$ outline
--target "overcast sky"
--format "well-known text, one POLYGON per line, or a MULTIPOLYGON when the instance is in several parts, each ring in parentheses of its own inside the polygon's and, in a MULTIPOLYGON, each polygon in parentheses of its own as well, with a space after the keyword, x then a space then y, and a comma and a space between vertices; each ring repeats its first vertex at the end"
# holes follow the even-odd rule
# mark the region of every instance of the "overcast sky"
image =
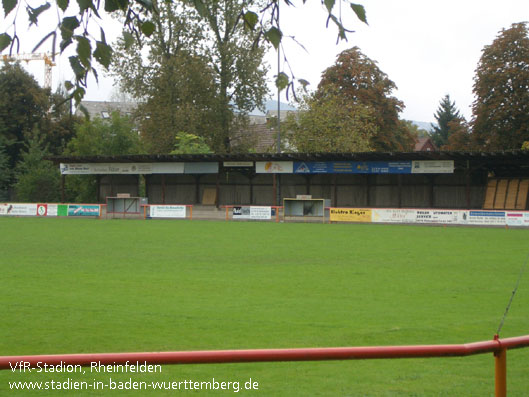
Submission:
MULTIPOLYGON (((525 0, 447 0, 441 1, 407 0, 357 0, 366 7, 368 26, 361 23, 344 3, 342 7, 342 16, 345 26, 356 31, 348 35, 348 42, 342 42, 336 45, 336 31, 332 26, 326 29, 325 11, 318 0, 312 0, 297 7, 282 7, 281 27, 287 35, 292 35, 305 46, 306 52, 292 41, 285 41, 286 55, 296 77, 310 81, 312 88, 316 88, 323 70, 332 65, 340 52, 357 45, 365 55, 378 62, 379 67, 399 87, 394 95, 404 102, 406 107, 401 117, 406 119, 430 122, 434 121, 434 114, 442 97, 449 94, 465 117, 471 119, 472 89, 474 72, 484 46, 492 43, 502 28, 507 28, 513 23, 529 20, 529 2, 525 0)), ((96 100, 109 100, 113 89, 111 79, 101 78, 99 86, 91 82, 85 99, 96 100)), ((70 74, 66 55, 53 70, 54 86, 70 74)), ((267 58, 271 68, 270 81, 277 72, 277 55, 272 51, 267 58)), ((39 82, 43 82, 43 67, 33 62, 29 68, 39 82)), ((21 38, 35 44, 35 30, 25 34, 19 29, 21 38)), ((283 94, 281 101, 287 101, 283 94)), ((282 69, 287 65, 281 62, 282 69)), ((23 49, 32 47, 23 45, 23 49)), ((301 4, 301 0, 293 1, 301 4)))

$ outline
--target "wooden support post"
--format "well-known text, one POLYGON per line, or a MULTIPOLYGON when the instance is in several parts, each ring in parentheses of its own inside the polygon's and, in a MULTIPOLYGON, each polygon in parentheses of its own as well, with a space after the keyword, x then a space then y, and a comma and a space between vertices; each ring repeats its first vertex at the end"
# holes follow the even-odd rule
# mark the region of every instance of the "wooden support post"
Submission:
POLYGON ((65 201, 65 179, 66 175, 64 174, 62 174, 61 177, 61 203, 64 203, 65 201))
POLYGON ((195 198, 194 203, 196 204, 200 204, 200 181, 201 175, 196 175, 195 178, 195 198))
POLYGON ((398 208, 402 208, 402 175, 400 174, 397 175, 398 183, 398 208))
POLYGON ((333 183, 333 187, 332 202, 333 207, 337 207, 337 175, 335 174, 333 174, 332 183, 333 183))
POLYGON ((276 175, 275 172, 272 176, 272 181, 273 199, 273 206, 278 206, 277 199, 277 186, 276 175))
POLYGON ((251 206, 254 202, 253 201, 253 176, 251 175, 247 178, 249 178, 249 186, 250 190, 249 193, 250 197, 249 198, 250 204, 251 206))
POLYGON ((471 205, 470 185, 471 179, 470 171, 467 167, 465 178, 466 176, 466 182, 465 180, 466 186, 466 188, 465 192, 466 196, 466 208, 469 209, 470 209, 471 205))
POLYGON ((101 196, 101 177, 100 175, 96 175, 96 198, 98 203, 104 202, 103 201, 100 196, 101 196))
POLYGON ((495 358, 495 397, 507 397, 507 361, 506 354, 507 350, 503 347, 500 351, 494 354, 495 358))
POLYGON ((434 184, 434 176, 430 176, 429 178, 430 186, 430 204, 429 202, 430 208, 434 208, 435 201, 434 198, 434 191, 435 193, 434 184))
POLYGON ((216 208, 219 208, 220 198, 220 170, 216 175, 216 189, 215 200, 215 204, 216 208))
POLYGON ((370 201, 371 203, 370 186, 370 175, 366 175, 366 206, 369 207, 371 206, 370 201))
POLYGON ((162 204, 165 204, 166 202, 166 181, 165 174, 162 174, 161 177, 161 185, 162 200, 162 204))

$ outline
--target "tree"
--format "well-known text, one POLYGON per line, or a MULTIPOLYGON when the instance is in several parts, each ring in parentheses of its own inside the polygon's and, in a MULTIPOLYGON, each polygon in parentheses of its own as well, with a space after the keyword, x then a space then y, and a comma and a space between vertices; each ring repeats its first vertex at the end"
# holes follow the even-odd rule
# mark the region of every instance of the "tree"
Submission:
POLYGON ((21 151, 23 150, 26 137, 33 129, 35 125, 40 124, 46 114, 47 109, 49 108, 48 95, 45 89, 40 88, 35 79, 30 75, 17 63, 11 63, 5 62, 0 70, 0 136, 7 147, 7 153, 9 157, 9 164, 12 169, 19 160, 21 151))
POLYGON ((176 139, 175 148, 170 154, 204 154, 211 153, 210 149, 205 142, 205 140, 201 137, 183 132, 181 132, 176 135, 176 139))
MULTIPOLYGON (((36 43, 35 50, 47 42, 51 42, 51 52, 55 55, 57 39, 60 32, 59 48, 62 53, 70 46, 76 46, 75 54, 69 57, 70 65, 75 77, 65 84, 70 92, 70 96, 79 103, 85 93, 88 74, 93 74, 97 78, 97 68, 96 63, 108 69, 112 58, 113 48, 107 42, 100 14, 117 12, 124 16, 124 40, 129 43, 144 36, 149 37, 158 28, 151 18, 157 11, 154 2, 142 0, 108 0, 103 3, 95 0, 87 0, 75 3, 62 0, 56 0, 33 7, 29 5, 25 6, 30 25, 38 25, 40 16, 51 10, 57 14, 55 27, 48 19, 40 26, 46 26, 50 31, 36 43), (93 30, 94 20, 100 29, 93 30)), ((240 16, 245 29, 256 31, 256 46, 263 42, 268 42, 278 48, 282 39, 282 33, 279 24, 279 8, 280 0, 266 0, 263 7, 255 10, 251 8, 254 4, 248 3, 241 9, 240 16)), ((10 53, 20 45, 20 39, 17 34, 17 15, 21 0, 4 0, 3 5, 6 22, 0 34, 0 52, 9 47, 10 53)), ((341 7, 339 7, 339 17, 334 14, 336 0, 320 0, 326 7, 330 21, 337 26, 339 39, 345 39, 349 30, 344 27, 341 16, 341 7)), ((194 0, 190 2, 202 18, 207 16, 206 0, 194 0)), ((358 4, 349 3, 352 10, 361 21, 367 23, 364 7, 358 4)), ((278 79, 278 86, 284 88, 291 83, 288 76, 283 73, 278 79)), ((283 5, 294 6, 294 1, 284 0, 283 5)), ((176 0, 177 4, 187 4, 187 0, 176 0)))
POLYGON ((404 104, 399 100, 391 95, 396 86, 378 67, 376 63, 363 54, 357 46, 340 53, 334 65, 325 70, 315 95, 318 101, 325 101, 329 95, 339 94, 346 103, 363 106, 371 110, 374 117, 377 131, 371 138, 371 147, 378 151, 405 151, 412 150, 415 140, 408 129, 403 127, 399 120, 399 113, 404 109, 404 104))
POLYGON ((76 130, 76 136, 69 143, 65 151, 65 155, 84 156, 112 156, 132 154, 139 154, 141 150, 138 134, 132 122, 129 117, 122 116, 117 112, 112 112, 111 116, 109 120, 104 120, 98 117, 91 120, 86 119, 83 123, 78 126, 76 130))
POLYGON ((485 47, 477 67, 473 91, 476 99, 473 105, 472 134, 475 145, 483 150, 500 150, 519 149, 524 141, 529 140, 529 41, 527 23, 515 23, 508 29, 503 29, 493 43, 485 47))
POLYGON ((158 28, 150 37, 127 47, 124 40, 119 41, 112 69, 114 75, 119 79, 121 90, 133 96, 138 102, 138 107, 135 115, 140 129, 142 142, 149 153, 168 153, 173 149, 175 131, 185 131, 191 134, 204 136, 211 142, 214 130, 218 130, 218 117, 215 111, 216 95, 214 72, 203 54, 202 45, 205 41, 204 29, 198 22, 198 15, 191 9, 179 6, 169 2, 155 2, 159 13, 152 17, 158 28), (142 56, 148 50, 148 56, 142 56))
POLYGON ((211 148, 218 152, 228 152, 232 150, 232 140, 236 127, 243 124, 249 111, 262 106, 267 91, 266 72, 263 61, 265 46, 254 46, 257 36, 252 30, 244 29, 243 9, 254 2, 229 0, 204 0, 203 18, 194 10, 177 3, 155 2, 160 13, 152 17, 157 28, 150 38, 129 47, 124 39, 118 46, 114 73, 120 78, 122 89, 145 101, 139 108, 142 135, 147 141, 150 151, 156 153, 167 153, 171 148, 175 131, 183 131, 204 137, 211 148), (146 61, 141 55, 142 50, 148 50, 149 54, 146 61))
POLYGON ((26 151, 22 153, 21 159, 17 165, 15 171, 16 182, 14 186, 17 200, 25 202, 58 202, 60 198, 59 196, 60 178, 59 171, 55 165, 50 161, 45 159, 50 154, 44 145, 42 136, 39 135, 38 130, 34 130, 33 136, 29 138, 26 151))
POLYGON ((267 70, 264 66, 263 61, 266 46, 254 46, 259 36, 252 30, 244 28, 244 20, 241 16, 248 5, 259 7, 265 5, 262 1, 224 0, 208 0, 204 2, 205 8, 203 12, 213 45, 207 48, 206 54, 212 67, 216 74, 216 81, 218 92, 218 99, 217 110, 220 120, 220 130, 216 135, 213 147, 218 151, 231 152, 230 140, 233 136, 234 124, 240 124, 249 112, 256 108, 261 107, 268 92, 266 81, 267 70))
MULTIPOLYGON (((141 148, 139 138, 132 122, 129 117, 122 116, 117 112, 112 112, 111 116, 109 120, 104 120, 98 117, 91 120, 86 119, 83 123, 77 126, 76 135, 69 143, 65 151, 65 155, 80 156, 113 156, 131 154, 141 154, 141 148)), ((66 197, 67 201, 76 202, 98 202, 97 191, 97 179, 95 175, 70 175, 66 181, 66 197)))
POLYGON ((470 132, 470 128, 468 124, 464 118, 460 117, 453 120, 449 122, 447 127, 449 132, 448 139, 445 145, 441 146, 441 150, 456 151, 469 151, 473 150, 472 136, 470 132))
POLYGON ((288 145, 301 152, 366 152, 372 150, 370 140, 377 132, 375 117, 370 109, 362 105, 346 101, 337 93, 325 95, 321 100, 315 95, 305 96, 300 103, 298 114, 289 114, 283 128, 288 132, 288 145))
POLYGON ((72 101, 68 100, 62 88, 59 88, 59 90, 49 96, 49 108, 40 122, 40 130, 42 134, 43 143, 48 149, 51 155, 61 155, 70 141, 75 135, 76 128, 82 122, 82 118, 72 114, 72 101))
POLYGON ((7 146, 0 136, 0 202, 7 201, 9 198, 9 188, 11 180, 11 176, 12 172, 9 166, 9 158, 7 153, 6 146, 7 146))
POLYGON ((431 135, 433 142, 440 148, 448 143, 448 139, 451 133, 451 131, 448 124, 457 119, 463 119, 456 107, 455 102, 450 101, 450 96, 447 94, 440 102, 439 106, 434 116, 437 121, 437 125, 432 124, 433 131, 431 135))

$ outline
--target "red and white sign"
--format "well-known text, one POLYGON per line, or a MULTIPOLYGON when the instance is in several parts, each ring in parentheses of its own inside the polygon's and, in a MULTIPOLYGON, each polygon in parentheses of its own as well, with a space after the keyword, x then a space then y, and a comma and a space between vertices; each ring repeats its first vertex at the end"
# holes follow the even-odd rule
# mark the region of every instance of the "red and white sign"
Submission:
POLYGON ((38 204, 37 207, 37 216, 47 216, 47 204, 38 204))

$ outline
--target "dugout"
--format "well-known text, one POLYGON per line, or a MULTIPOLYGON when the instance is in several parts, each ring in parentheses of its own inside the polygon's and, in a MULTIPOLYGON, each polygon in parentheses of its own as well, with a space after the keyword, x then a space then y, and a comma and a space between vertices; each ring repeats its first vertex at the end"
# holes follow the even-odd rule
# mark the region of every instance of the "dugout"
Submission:
POLYGON ((106 198, 124 193, 139 197, 141 184, 150 204, 261 205, 281 205, 283 199, 304 195, 331 200, 331 206, 346 207, 398 208, 503 209, 527 209, 527 191, 529 187, 529 153, 524 150, 492 153, 474 152, 353 153, 320 153, 165 155, 159 155, 56 157, 52 159, 61 168, 62 182, 71 175, 93 174, 97 178, 99 202, 104 203, 106 198))

